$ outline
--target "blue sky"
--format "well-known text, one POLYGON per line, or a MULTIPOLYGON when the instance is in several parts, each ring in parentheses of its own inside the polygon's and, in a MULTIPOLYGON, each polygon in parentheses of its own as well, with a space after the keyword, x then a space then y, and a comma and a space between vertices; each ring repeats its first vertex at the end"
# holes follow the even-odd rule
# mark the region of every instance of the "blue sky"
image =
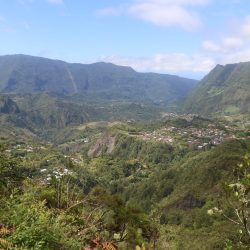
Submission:
POLYGON ((121 65, 130 65, 138 71, 148 71, 175 74, 197 78, 202 77, 217 64, 221 64, 250 61, 250 0, 244 0, 115 0, 0 0, 0 55, 20 53, 64 60, 70 62, 92 63, 98 61, 106 61, 121 65))

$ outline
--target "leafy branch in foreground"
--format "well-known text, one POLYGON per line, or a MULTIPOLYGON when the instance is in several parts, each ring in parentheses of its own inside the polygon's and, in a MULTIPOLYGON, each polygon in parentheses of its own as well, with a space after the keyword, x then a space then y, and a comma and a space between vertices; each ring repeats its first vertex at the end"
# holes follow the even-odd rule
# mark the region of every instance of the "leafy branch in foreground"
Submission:
POLYGON ((237 177, 237 181, 228 185, 229 190, 234 198, 232 198, 233 202, 234 210, 234 214, 236 215, 236 219, 234 223, 235 223, 241 226, 244 230, 250 241, 249 215, 250 209, 250 158, 246 157, 245 157, 244 161, 240 164, 237 166, 236 173, 237 177))
POLYGON ((249 223, 250 215, 250 158, 246 156, 241 164, 238 164, 235 170, 235 174, 236 178, 234 182, 227 185, 226 189, 227 188, 229 196, 227 200, 229 205, 229 209, 223 209, 215 207, 207 211, 209 215, 220 214, 229 221, 240 227, 239 232, 241 236, 240 242, 243 238, 244 244, 250 244, 250 221, 249 223), (232 211, 231 213, 228 211, 232 211))

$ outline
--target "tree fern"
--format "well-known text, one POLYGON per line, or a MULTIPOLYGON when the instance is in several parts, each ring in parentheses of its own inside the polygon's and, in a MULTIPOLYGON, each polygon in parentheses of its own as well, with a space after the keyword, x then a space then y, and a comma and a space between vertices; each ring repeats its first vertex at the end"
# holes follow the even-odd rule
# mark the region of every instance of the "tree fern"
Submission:
POLYGON ((8 236, 7 235, 11 234, 13 230, 11 229, 6 228, 8 227, 2 226, 0 228, 0 248, 1 246, 0 250, 5 249, 10 249, 12 245, 10 241, 6 240, 4 237, 8 236))

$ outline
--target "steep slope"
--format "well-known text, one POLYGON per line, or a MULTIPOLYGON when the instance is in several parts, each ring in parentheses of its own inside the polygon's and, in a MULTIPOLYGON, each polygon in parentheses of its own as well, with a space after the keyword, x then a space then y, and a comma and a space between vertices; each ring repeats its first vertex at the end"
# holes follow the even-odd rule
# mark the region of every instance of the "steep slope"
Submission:
POLYGON ((223 66, 222 65, 218 65, 195 87, 186 100, 184 110, 188 112, 203 114, 212 114, 218 112, 218 113, 227 114, 245 113, 249 112, 250 108, 250 61, 245 63, 231 64, 223 66))
POLYGON ((198 250, 203 249, 207 250, 216 249, 224 249, 226 239, 234 240, 239 229, 222 216, 210 216, 207 211, 213 207, 221 207, 228 212, 232 208, 225 188, 227 183, 231 183, 235 178, 235 168, 242 160, 245 155, 250 151, 250 140, 230 140, 211 150, 194 154, 190 153, 185 155, 180 161, 173 162, 172 166, 164 169, 158 170, 151 174, 149 178, 141 182, 129 187, 125 191, 126 197, 134 201, 138 202, 145 207, 151 203, 157 210, 152 213, 157 216, 164 232, 169 232, 161 238, 162 249, 182 249, 187 250, 191 249, 198 250))
POLYGON ((88 121, 98 114, 97 113, 96 110, 85 105, 81 105, 74 103, 68 102, 49 95, 45 93, 39 94, 27 95, 20 97, 16 98, 16 102, 17 102, 21 110, 23 110, 28 118, 36 127, 45 128, 63 128, 68 125, 80 124, 88 121))
POLYGON ((21 96, 12 96, 11 98, 8 96, 0 96, 0 115, 1 113, 0 122, 1 120, 0 128, 7 127, 11 130, 20 129, 27 129, 35 133, 48 130, 55 129, 61 129, 69 125, 75 125, 87 122, 95 117, 98 117, 98 113, 95 108, 90 107, 86 105, 82 105, 61 100, 55 97, 50 96, 47 94, 43 93, 41 94, 37 94, 21 96))
POLYGON ((19 108, 15 102, 8 96, 0 96, 0 113, 9 114, 15 113, 19 113, 20 112, 19 108))
MULTIPOLYGON (((144 104, 125 102, 116 102, 108 103, 108 101, 96 104, 88 101, 78 101, 73 98, 62 98, 44 93, 36 93, 32 94, 17 95, 15 94, 7 95, 0 95, 0 130, 4 136, 11 135, 13 131, 27 130, 27 132, 37 135, 49 140, 57 140, 60 136, 62 141, 65 138, 64 131, 77 131, 76 126, 83 126, 89 122, 102 121, 123 121, 127 122, 144 121, 150 121, 160 119, 161 115, 161 108, 156 105, 144 104)), ((16 135, 21 133, 15 133, 16 135)))
POLYGON ((138 73, 129 67, 118 66, 108 63, 80 64, 70 64, 62 61, 23 55, 9 55, 7 56, 0 56, 0 92, 7 93, 31 93, 44 92, 53 93, 59 95, 66 95, 83 94, 106 99, 125 100, 134 100, 151 101, 159 103, 171 103, 185 96, 192 88, 197 81, 176 76, 150 73, 138 73))
POLYGON ((20 108, 14 100, 8 96, 3 95, 2 97, 0 94, 0 137, 1 139, 6 138, 25 138, 25 139, 36 136, 32 132, 32 128, 30 123, 25 114, 20 108))

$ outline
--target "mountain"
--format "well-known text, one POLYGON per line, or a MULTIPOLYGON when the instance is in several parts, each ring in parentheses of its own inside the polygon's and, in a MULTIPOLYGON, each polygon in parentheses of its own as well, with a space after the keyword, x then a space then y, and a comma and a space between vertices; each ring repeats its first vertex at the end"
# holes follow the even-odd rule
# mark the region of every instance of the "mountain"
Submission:
MULTIPOLYGON (((108 101, 99 103, 93 103, 89 100, 80 102, 75 98, 62 98, 45 93, 35 93, 20 95, 14 94, 8 95, 4 94, 0 95, 0 136, 6 137, 13 135, 23 138, 23 135, 28 134, 28 136, 37 136, 47 140, 56 140, 61 138, 63 142, 66 136, 64 131, 78 131, 76 126, 82 126, 91 122, 104 121, 120 121, 132 123, 134 122, 151 121, 160 119, 161 117, 162 108, 157 105, 126 102, 116 102, 108 103, 108 101)), ((80 132, 77 132, 77 137, 80 132)))
POLYGON ((42 128, 62 128, 68 125, 80 124, 88 121, 95 116, 97 116, 97 113, 95 109, 86 105, 82 105, 63 100, 49 95, 46 93, 40 93, 38 94, 19 96, 15 98, 18 105, 28 119, 35 127, 42 128))
POLYGON ((8 114, 15 113, 13 114, 18 113, 20 112, 19 108, 15 102, 8 96, 0 96, 0 113, 8 114))
POLYGON ((61 129, 69 125, 75 125, 84 123, 94 119, 93 117, 98 117, 97 111, 93 108, 86 105, 81 105, 76 103, 72 103, 68 101, 61 100, 55 97, 50 96, 45 93, 40 93, 42 94, 37 94, 21 96, 11 96, 11 97, 4 95, 0 97, 0 112, 1 116, 0 118, 1 130, 5 127, 10 131, 21 130, 25 129, 33 133, 37 134, 41 134, 41 132, 46 131, 53 129, 61 129))
POLYGON ((218 113, 227 115, 241 113, 246 113, 250 111, 250 62, 245 62, 247 63, 230 64, 224 66, 218 65, 193 89, 187 98, 185 102, 185 106, 184 110, 187 112, 202 114, 209 114, 218 113))
POLYGON ((197 81, 172 75, 168 75, 151 73, 139 73, 128 67, 114 65, 110 63, 104 63, 102 62, 91 64, 67 63, 62 61, 24 55, 8 55, 4 56, 0 56, 0 92, 5 93, 27 94, 45 92, 62 96, 68 96, 78 94, 95 98, 100 98, 108 100, 118 100, 147 101, 167 104, 172 103, 183 98, 193 87, 197 81))

